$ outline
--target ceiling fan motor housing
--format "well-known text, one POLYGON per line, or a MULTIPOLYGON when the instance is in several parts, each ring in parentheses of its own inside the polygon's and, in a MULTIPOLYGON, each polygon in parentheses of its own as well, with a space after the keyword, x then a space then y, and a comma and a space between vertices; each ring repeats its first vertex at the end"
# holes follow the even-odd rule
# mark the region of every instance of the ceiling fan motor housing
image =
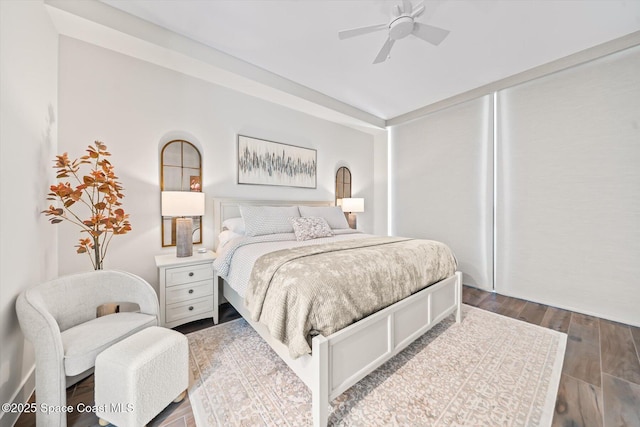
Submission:
POLYGON ((398 40, 403 38, 407 36, 412 33, 414 26, 414 20, 409 16, 404 15, 399 17, 392 21, 389 25, 389 38, 393 40, 398 40))

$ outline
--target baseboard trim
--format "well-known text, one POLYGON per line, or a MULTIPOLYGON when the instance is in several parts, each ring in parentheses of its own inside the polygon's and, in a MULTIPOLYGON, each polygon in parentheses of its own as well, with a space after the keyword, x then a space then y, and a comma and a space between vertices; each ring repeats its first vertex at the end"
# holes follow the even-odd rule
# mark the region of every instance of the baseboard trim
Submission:
POLYGON ((529 295, 516 294, 509 292, 505 292, 502 290, 495 291, 495 293, 505 296, 519 299, 560 309, 603 319, 635 327, 640 328, 640 323, 636 322, 632 322, 628 319, 620 318, 609 313, 598 313, 587 309, 577 308, 570 304, 566 304, 561 301, 554 301, 543 298, 533 298, 529 295))
MULTIPOLYGON (((11 401, 8 403, 17 404, 22 404, 27 402, 35 391, 35 363, 31 368, 29 372, 13 395, 11 401)), ((0 427, 13 427, 21 414, 20 413, 4 412, 0 416, 0 427)))

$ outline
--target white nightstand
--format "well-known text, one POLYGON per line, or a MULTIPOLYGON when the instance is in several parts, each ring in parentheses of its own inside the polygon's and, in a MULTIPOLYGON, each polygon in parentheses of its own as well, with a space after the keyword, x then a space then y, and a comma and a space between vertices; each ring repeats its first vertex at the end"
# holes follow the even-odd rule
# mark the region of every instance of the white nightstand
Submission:
POLYGON ((189 322, 209 317, 213 318, 214 324, 218 324, 218 291, 214 284, 214 275, 213 262, 217 256, 214 252, 210 251, 204 254, 196 253, 192 256, 179 258, 174 255, 155 255, 155 261, 159 271, 160 308, 161 322, 162 326, 170 328, 189 322))

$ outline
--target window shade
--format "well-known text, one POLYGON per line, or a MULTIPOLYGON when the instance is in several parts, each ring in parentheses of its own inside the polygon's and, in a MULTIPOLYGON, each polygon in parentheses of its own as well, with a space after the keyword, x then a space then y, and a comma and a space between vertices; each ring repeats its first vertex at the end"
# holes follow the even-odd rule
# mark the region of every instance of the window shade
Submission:
POLYGON ((464 283, 488 289, 492 288, 493 243, 492 238, 493 205, 492 100, 488 95, 432 114, 411 122, 392 127, 390 132, 391 198, 390 202, 393 228, 390 234, 437 240, 447 243, 453 250, 458 260, 460 270, 464 272, 464 283))
POLYGON ((496 292, 532 300, 633 324, 640 325, 640 295, 638 282, 640 275, 640 46, 618 53, 499 92, 497 106, 498 120, 496 219, 496 292))

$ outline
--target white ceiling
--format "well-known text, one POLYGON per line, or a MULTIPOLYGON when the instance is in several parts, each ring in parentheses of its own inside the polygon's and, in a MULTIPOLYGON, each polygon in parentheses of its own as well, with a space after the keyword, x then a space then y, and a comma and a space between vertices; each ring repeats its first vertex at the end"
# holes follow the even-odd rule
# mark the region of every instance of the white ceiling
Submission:
POLYGON ((426 0, 426 12, 417 21, 451 30, 450 34, 438 48, 411 36, 396 42, 389 60, 373 66, 373 60, 387 37, 383 31, 340 41, 337 36, 339 30, 388 22, 392 6, 402 1, 380 0, 101 0, 112 6, 183 35, 383 119, 390 119, 436 102, 640 30, 640 0, 426 0))

